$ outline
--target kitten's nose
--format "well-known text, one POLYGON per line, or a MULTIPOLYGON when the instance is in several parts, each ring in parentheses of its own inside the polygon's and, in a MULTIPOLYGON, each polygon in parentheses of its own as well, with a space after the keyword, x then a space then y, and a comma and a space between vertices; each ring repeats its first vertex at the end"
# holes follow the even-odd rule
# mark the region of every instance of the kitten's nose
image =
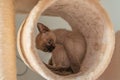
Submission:
POLYGON ((48 51, 48 52, 52 52, 55 48, 56 47, 52 45, 47 47, 48 51))

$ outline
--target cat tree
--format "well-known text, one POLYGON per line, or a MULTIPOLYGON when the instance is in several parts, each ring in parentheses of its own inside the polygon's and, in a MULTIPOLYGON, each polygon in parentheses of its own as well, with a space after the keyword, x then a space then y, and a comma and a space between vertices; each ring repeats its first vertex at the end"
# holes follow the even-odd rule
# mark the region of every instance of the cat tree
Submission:
MULTIPOLYGON (((114 47, 114 33, 112 25, 107 14, 97 0, 70 0, 72 1, 66 0, 38 0, 40 1, 34 0, 30 0, 32 1, 26 0, 16 0, 15 2, 16 6, 15 8, 17 12, 21 12, 26 13, 30 12, 28 16, 23 22, 19 30, 17 38, 17 44, 20 55, 23 60, 28 67, 45 78, 49 80, 94 80, 98 78, 104 71, 107 67, 110 62, 113 53, 114 47), (57 16, 61 17, 67 21, 70 25, 73 31, 80 32, 83 34, 86 40, 87 46, 87 51, 85 58, 81 67, 81 71, 79 73, 66 76, 63 76, 57 75, 52 72, 43 64, 41 60, 38 56, 36 52, 33 36, 34 32, 34 29, 38 19, 42 14, 44 15, 53 16, 57 16), (27 5, 24 5, 26 1, 27 5), (31 11, 29 10, 32 9, 31 11)), ((0 11, 3 12, 5 16, 2 16, 0 23, 2 24, 0 27, 2 29, 0 34, 1 44, 0 49, 1 53, 5 53, 4 54, 0 54, 0 64, 1 69, 0 72, 1 80, 16 80, 16 75, 15 77, 16 72, 15 61, 15 34, 14 29, 15 31, 14 22, 14 7, 13 2, 15 1, 9 0, 0 0, 0 11), (6 5, 3 4, 8 4, 6 5)), ((0 13, 0 15, 3 15, 3 13, 0 13)))

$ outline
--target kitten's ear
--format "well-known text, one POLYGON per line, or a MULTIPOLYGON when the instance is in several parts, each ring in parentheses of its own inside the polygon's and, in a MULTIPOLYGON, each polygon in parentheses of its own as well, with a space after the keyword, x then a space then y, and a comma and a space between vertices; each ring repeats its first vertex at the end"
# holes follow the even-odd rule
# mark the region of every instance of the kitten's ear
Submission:
POLYGON ((39 32, 44 33, 48 31, 50 31, 48 27, 47 28, 44 24, 40 23, 37 23, 37 27, 39 31, 39 32))

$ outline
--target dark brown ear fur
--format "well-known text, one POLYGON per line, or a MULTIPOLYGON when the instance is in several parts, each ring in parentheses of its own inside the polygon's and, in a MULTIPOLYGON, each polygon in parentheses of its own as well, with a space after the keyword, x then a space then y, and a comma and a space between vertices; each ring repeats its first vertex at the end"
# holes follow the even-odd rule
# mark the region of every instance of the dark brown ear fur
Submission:
POLYGON ((41 23, 37 23, 37 27, 40 33, 44 33, 48 31, 50 31, 48 27, 41 23))

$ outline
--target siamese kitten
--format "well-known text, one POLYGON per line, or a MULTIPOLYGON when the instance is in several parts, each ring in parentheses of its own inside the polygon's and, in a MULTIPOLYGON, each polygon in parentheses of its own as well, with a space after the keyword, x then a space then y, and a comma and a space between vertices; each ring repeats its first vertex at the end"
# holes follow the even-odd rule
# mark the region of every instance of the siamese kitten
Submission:
POLYGON ((52 52, 52 56, 50 61, 48 66, 47 64, 46 66, 53 71, 58 74, 65 75, 73 73, 76 73, 80 71, 80 66, 82 62, 86 52, 85 53, 86 49, 85 51, 86 45, 85 40, 81 33, 78 33, 70 31, 63 29, 51 30, 47 27, 44 25, 40 23, 38 23, 37 26, 40 33, 37 35, 36 40, 36 48, 41 50, 45 52, 52 52))

